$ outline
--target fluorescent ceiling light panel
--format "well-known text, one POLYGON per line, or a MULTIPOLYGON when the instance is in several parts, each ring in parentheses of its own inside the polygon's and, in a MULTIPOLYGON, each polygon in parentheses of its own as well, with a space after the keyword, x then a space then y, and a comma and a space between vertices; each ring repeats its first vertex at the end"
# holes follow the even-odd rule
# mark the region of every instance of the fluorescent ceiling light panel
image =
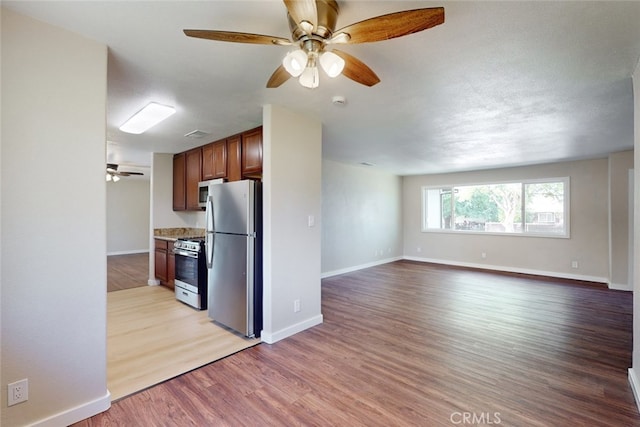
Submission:
POLYGON ((153 102, 152 102, 141 110, 124 123, 119 129, 124 132, 135 134, 140 134, 157 124, 168 117, 175 113, 175 108, 153 102))

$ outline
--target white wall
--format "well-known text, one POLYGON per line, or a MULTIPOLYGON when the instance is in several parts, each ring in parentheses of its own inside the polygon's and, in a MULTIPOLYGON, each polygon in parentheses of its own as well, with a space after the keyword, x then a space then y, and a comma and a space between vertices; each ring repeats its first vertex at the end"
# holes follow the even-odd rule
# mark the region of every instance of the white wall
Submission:
MULTIPOLYGON (((629 370, 629 379, 633 389, 636 402, 640 411, 640 379, 638 372, 640 369, 640 260, 636 254, 640 254, 640 174, 636 169, 634 184, 634 252, 636 256, 634 260, 634 266, 635 276, 633 279, 634 284, 633 325, 633 339, 632 366, 629 370)), ((634 164, 640 164, 640 60, 636 66, 633 76, 634 108, 634 164)))
POLYGON ((608 159, 597 159, 522 167, 449 174, 404 177, 404 255, 410 259, 439 262, 450 264, 606 282, 609 274, 608 235, 608 159), (542 238, 518 236, 421 232, 421 186, 477 183, 570 176, 571 209, 571 238, 542 238), (579 269, 570 268, 573 260, 578 261, 579 269), (486 260, 481 257, 482 252, 486 253, 486 260))
POLYGON ((321 251, 321 197, 322 161, 321 156, 322 128, 320 123, 306 115, 292 112, 280 107, 268 105, 263 108, 263 151, 264 261, 264 326, 261 340, 272 343, 322 322, 320 265, 321 251), (300 300, 300 312, 294 312, 294 300, 300 300), (316 225, 309 226, 309 216, 313 216, 316 225))
POLYGON ((106 123, 107 47, 95 42, 1 8, 2 88, 1 133, 0 203, 2 320, 0 385, 1 425, 8 426, 33 424, 50 425, 67 425, 107 409, 110 404, 106 383, 106 183, 104 177, 106 123), (7 384, 25 378, 29 380, 29 400, 7 408, 7 384), (51 176, 52 165, 56 165, 55 178, 51 176))
POLYGON ((107 182, 107 255, 113 255, 145 252, 149 252, 150 208, 150 179, 138 179, 125 177, 117 182, 107 182))
POLYGON ((610 271, 609 276, 610 288, 622 290, 632 290, 632 285, 629 278, 629 181, 629 170, 633 169, 634 150, 610 154, 609 159, 609 233, 609 259, 610 271))
POLYGON ((322 272, 325 277, 400 259, 402 255, 402 178, 370 168, 344 164, 324 159, 322 167, 322 272))

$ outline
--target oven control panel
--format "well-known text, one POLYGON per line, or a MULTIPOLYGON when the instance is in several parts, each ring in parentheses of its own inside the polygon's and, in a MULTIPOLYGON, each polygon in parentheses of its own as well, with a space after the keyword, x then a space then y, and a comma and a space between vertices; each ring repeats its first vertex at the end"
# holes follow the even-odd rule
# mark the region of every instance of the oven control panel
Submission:
POLYGON ((195 252, 200 252, 201 250, 202 240, 188 239, 178 239, 174 244, 174 249, 178 249, 195 252))

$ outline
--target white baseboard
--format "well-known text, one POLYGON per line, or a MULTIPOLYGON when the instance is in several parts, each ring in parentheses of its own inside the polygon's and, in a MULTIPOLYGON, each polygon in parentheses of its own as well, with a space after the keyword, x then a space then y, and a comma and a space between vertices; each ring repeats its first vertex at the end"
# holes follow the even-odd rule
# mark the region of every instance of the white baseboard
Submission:
POLYGON ((608 288, 614 290, 633 291, 632 287, 627 284, 623 284, 609 283, 608 288))
POLYGON ((355 271, 371 267, 388 263, 404 259, 401 256, 397 257, 388 258, 367 263, 346 268, 342 269, 335 270, 327 272, 321 274, 321 278, 326 278, 355 271))
POLYGON ((109 252, 108 251, 107 256, 118 255, 125 255, 134 254, 145 253, 149 253, 149 249, 148 248, 146 249, 131 250, 123 251, 117 251, 109 252))
POLYGON ((602 277, 582 275, 573 274, 569 274, 561 272, 556 272, 501 266, 483 264, 460 262, 436 259, 414 257, 412 256, 405 256, 403 259, 414 261, 424 262, 472 268, 507 272, 543 276, 568 279, 601 283, 608 284, 608 279, 602 277))
POLYGON ((148 281, 148 285, 151 286, 159 286, 161 281, 153 279, 149 279, 148 281))
POLYGON ((278 331, 272 332, 268 332, 263 330, 261 333, 261 341, 270 344, 274 343, 302 331, 312 327, 323 323, 323 318, 322 314, 320 314, 311 318, 278 331))
POLYGON ((105 395, 92 401, 86 403, 64 411, 33 423, 32 426, 43 427, 52 427, 67 426, 86 419, 105 411, 109 409, 111 405, 111 395, 108 389, 105 395))
POLYGON ((628 368, 628 379, 632 389, 635 400, 637 407, 640 412, 640 382, 636 374, 636 371, 632 368, 628 368))

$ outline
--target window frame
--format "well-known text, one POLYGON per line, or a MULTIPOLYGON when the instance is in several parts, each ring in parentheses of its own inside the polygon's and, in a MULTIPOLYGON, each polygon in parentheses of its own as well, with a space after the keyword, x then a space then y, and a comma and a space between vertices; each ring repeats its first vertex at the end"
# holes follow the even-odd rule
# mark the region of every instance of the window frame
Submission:
MULTIPOLYGON (((444 185, 426 185, 421 187, 421 231, 426 233, 463 234, 505 236, 532 237, 545 238, 559 238, 566 239, 570 238, 570 176, 560 177, 541 178, 501 181, 474 182, 444 185), (438 228, 428 227, 428 220, 427 216, 428 208, 428 190, 445 190, 455 194, 457 188, 463 187, 478 186, 505 185, 506 184, 518 184, 521 188, 521 216, 522 232, 509 232, 466 230, 455 229, 455 227, 447 228, 438 228), (564 233, 525 232, 524 226, 526 218, 525 212, 526 208, 526 199, 525 188, 527 184, 553 183, 560 182, 564 183, 563 206, 563 213, 564 233)), ((451 224, 455 224, 455 202, 452 202, 452 213, 451 224)), ((442 226, 442 216, 438 219, 442 226)))

